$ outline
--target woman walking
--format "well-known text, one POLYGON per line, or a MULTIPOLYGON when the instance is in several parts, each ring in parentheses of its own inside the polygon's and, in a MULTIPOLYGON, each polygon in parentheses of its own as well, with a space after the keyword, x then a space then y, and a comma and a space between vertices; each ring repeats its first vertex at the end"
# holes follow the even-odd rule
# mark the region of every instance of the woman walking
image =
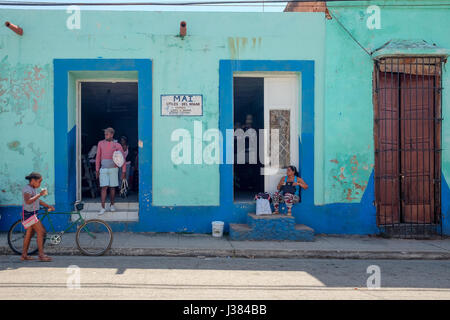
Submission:
MULTIPOLYGON (((48 194, 46 189, 44 189, 39 192, 37 190, 40 186, 42 181, 42 177, 38 172, 33 172, 25 178, 30 182, 22 189, 23 203, 23 220, 25 221, 34 215, 39 209, 41 205, 45 207, 50 211, 55 211, 54 207, 47 204, 39 198, 48 194)), ((29 227, 26 231, 23 247, 23 252, 21 258, 22 261, 31 260, 35 260, 27 254, 31 239, 35 232, 37 235, 37 242, 39 254, 39 260, 45 262, 53 261, 49 256, 45 255, 43 249, 46 231, 40 220, 38 222, 29 227)))

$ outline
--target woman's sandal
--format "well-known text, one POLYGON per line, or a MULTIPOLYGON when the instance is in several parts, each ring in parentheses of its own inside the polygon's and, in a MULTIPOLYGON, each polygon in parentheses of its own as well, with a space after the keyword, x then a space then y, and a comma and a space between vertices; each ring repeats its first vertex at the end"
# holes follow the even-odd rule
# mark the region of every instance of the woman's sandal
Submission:
POLYGON ((51 262, 52 260, 52 258, 46 255, 42 255, 44 256, 39 256, 39 260, 42 262, 51 262))
POLYGON ((21 256, 21 261, 23 261, 36 260, 32 257, 28 256, 21 256))

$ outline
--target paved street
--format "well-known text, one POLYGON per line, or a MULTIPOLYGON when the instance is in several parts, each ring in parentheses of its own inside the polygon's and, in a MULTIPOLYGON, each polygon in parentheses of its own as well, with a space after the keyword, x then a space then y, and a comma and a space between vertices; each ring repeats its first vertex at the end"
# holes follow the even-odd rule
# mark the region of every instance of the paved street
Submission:
POLYGON ((450 260, 336 260, 314 259, 264 259, 185 257, 143 257, 110 256, 102 257, 55 256, 52 263, 30 262, 21 262, 19 256, 3 255, 0 259, 0 299, 28 299, 32 298, 55 299, 303 299, 450 299, 450 260), (381 274, 381 289, 368 289, 366 285, 368 277, 367 268, 372 265, 379 266, 381 274), (67 269, 71 264, 79 267, 80 289, 67 289, 67 282, 73 284, 77 274, 74 269, 67 269))

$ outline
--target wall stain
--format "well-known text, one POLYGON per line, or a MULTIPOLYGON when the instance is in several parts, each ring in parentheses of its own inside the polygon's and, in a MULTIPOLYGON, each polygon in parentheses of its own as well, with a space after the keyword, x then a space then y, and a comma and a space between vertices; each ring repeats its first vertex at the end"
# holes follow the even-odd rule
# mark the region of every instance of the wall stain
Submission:
POLYGON ((8 148, 13 151, 20 152, 18 153, 24 155, 24 148, 22 147, 20 147, 20 142, 15 140, 16 141, 12 141, 7 144, 8 148))
POLYGON ((245 48, 247 44, 248 40, 248 39, 244 37, 245 38, 241 38, 242 42, 243 49, 244 48, 245 48))
POLYGON ((234 42, 234 38, 230 37, 228 37, 228 46, 230 51, 230 55, 231 59, 235 59, 237 57, 237 53, 236 48, 234 42))
MULTIPOLYGON (((232 37, 228 37, 228 46, 230 53, 230 54, 231 59, 239 58, 240 51, 246 48, 248 44, 248 38, 246 37, 238 37, 234 38, 232 37)), ((252 48, 255 48, 256 44, 256 38, 252 38, 252 48)), ((259 46, 261 42, 261 38, 259 38, 259 46)))

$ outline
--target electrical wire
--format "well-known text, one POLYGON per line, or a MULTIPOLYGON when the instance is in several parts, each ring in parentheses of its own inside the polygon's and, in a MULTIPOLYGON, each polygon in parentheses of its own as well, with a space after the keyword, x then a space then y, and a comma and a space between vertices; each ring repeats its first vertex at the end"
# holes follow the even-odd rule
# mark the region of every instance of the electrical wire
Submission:
MULTIPOLYGON (((220 0, 218 1, 203 1, 181 2, 56 2, 12 1, 0 1, 0 5, 15 6, 69 6, 73 5, 82 6, 181 6, 204 5, 237 5, 262 4, 266 5, 268 4, 285 3, 320 2, 325 2, 330 4, 329 7, 338 7, 353 6, 357 7, 364 6, 363 4, 353 5, 347 5, 339 4, 333 5, 333 2, 361 2, 361 0, 317 0, 313 1, 309 0, 293 0, 289 1, 277 0, 256 0, 252 1, 248 0, 236 0, 226 1, 220 0)), ((412 7, 417 6, 426 7, 445 6, 449 6, 450 4, 447 0, 443 0, 448 2, 447 3, 413 4, 376 4, 382 7, 412 7)), ((368 0, 364 2, 370 3, 372 1, 368 0)))
POLYGON ((340 21, 340 20, 336 18, 336 16, 330 11, 332 10, 328 10, 328 12, 332 18, 338 22, 338 23, 346 32, 352 39, 353 41, 357 43, 359 47, 361 47, 370 57, 371 55, 371 53, 365 48, 362 45, 351 33, 340 21))

